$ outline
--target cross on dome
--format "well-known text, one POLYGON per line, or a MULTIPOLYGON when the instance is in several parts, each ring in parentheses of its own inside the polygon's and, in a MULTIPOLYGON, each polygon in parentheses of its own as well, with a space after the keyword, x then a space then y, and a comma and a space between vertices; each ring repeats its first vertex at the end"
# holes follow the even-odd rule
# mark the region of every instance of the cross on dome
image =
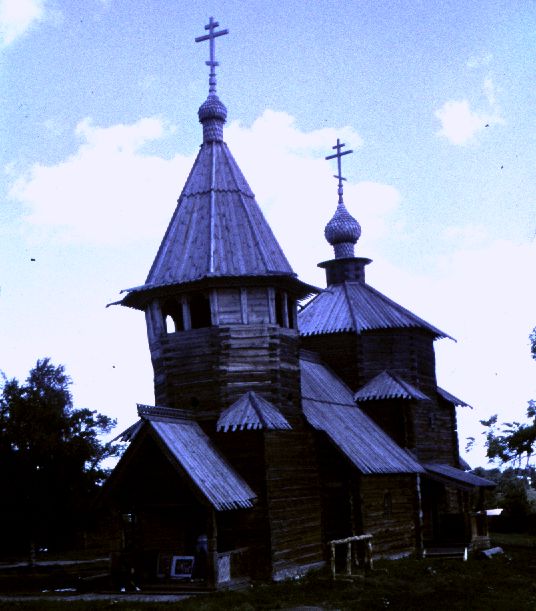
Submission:
POLYGON ((338 179, 338 205, 334 215, 325 228, 325 236, 328 242, 334 247, 336 259, 343 258, 350 258, 354 256, 354 247, 361 234, 361 228, 359 224, 349 213, 344 205, 343 198, 343 190, 342 181, 347 180, 342 176, 341 165, 341 158, 345 155, 352 153, 352 150, 342 151, 342 147, 347 146, 337 138, 337 144, 331 148, 336 150, 335 154, 325 157, 326 160, 337 158, 338 172, 334 177, 338 179))
POLYGON ((215 38, 229 33, 228 29, 218 31, 214 31, 220 24, 211 17, 210 16, 209 23, 203 27, 210 32, 209 33, 195 38, 195 42, 200 42, 209 40, 210 54, 210 59, 204 63, 210 67, 209 84, 209 94, 216 94, 216 76, 215 67, 220 65, 215 59, 215 38))
POLYGON ((343 191, 342 181, 347 180, 342 176, 341 167, 341 160, 342 156, 353 153, 353 150, 349 150, 341 152, 342 147, 347 146, 343 143, 340 143, 340 139, 338 137, 336 146, 331 147, 337 151, 335 154, 325 157, 326 160, 337 158, 338 170, 338 174, 333 176, 339 180, 338 187, 339 203, 342 203, 343 191))

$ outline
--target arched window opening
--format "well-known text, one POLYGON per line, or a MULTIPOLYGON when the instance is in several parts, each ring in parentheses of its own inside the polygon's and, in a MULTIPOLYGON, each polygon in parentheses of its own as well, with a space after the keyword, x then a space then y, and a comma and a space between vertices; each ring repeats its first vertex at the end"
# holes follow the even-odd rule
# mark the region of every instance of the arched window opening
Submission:
POLYGON ((192 294, 189 300, 191 324, 192 329, 207 327, 211 327, 211 318, 210 299, 204 294, 200 292, 192 294))
POLYGON ((276 322, 279 326, 283 327, 285 326, 284 305, 283 294, 278 291, 275 294, 275 308, 276 322))
POLYGON ((294 329, 296 328, 296 319, 295 314, 296 310, 295 301, 291 297, 287 295, 287 306, 288 320, 288 324, 289 328, 294 329))
POLYGON ((169 298, 162 304, 161 309, 165 324, 166 332, 171 333, 184 330, 184 323, 181 303, 176 299, 169 298))

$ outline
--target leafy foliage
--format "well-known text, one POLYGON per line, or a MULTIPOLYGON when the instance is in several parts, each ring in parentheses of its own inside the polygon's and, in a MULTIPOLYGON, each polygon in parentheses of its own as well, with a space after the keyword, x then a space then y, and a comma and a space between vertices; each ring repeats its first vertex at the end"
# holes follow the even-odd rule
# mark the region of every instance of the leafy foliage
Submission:
POLYGON ((1 489, 0 508, 2 535, 13 544, 26 539, 48 545, 63 539, 79 527, 83 513, 96 489, 108 473, 101 465, 104 459, 117 455, 119 449, 111 443, 103 443, 98 437, 110 432, 116 421, 95 411, 74 408, 70 388, 72 382, 62 365, 55 366, 46 358, 38 361, 22 385, 17 379, 4 379, 0 397, 0 483, 1 489))
POLYGON ((527 417, 531 420, 527 423, 521 423, 516 421, 502 423, 499 428, 497 421, 497 414, 486 420, 479 421, 488 430, 484 433, 486 438, 485 444, 487 451, 487 457, 492 461, 497 460, 504 464, 509 464, 518 469, 522 467, 522 461, 528 467, 536 446, 536 403, 533 399, 528 402, 527 417))

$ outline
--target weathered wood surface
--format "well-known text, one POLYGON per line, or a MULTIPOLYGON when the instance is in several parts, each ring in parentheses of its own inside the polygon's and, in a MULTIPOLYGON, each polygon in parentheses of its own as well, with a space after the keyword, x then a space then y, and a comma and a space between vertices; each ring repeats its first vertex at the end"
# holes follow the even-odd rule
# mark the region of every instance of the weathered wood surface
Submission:
POLYGON ((288 567, 305 565, 323 561, 320 499, 318 472, 310 431, 302 430, 278 431, 265 433, 266 488, 268 515, 270 521, 272 566, 274 574, 283 571, 288 567))
POLYGON ((393 475, 383 476, 369 475, 361 478, 359 488, 362 501, 362 515, 364 532, 374 535, 374 555, 379 556, 395 556, 416 551, 417 535, 418 502, 415 475, 393 475), (386 494, 390 495, 390 504, 386 506, 386 494))

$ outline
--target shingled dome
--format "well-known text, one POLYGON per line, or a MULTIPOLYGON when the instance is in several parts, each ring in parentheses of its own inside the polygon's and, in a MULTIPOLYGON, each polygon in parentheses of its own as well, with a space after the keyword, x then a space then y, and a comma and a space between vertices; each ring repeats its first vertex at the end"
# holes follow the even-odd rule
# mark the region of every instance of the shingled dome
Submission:
POLYGON ((199 120, 203 127, 203 142, 223 141, 223 126, 226 121, 227 115, 227 109, 216 94, 210 94, 205 101, 200 107, 198 111, 199 120))
POLYGON ((325 228, 324 234, 328 243, 334 247, 336 258, 354 257, 354 247, 358 240, 361 234, 361 227, 357 220, 349 213, 343 203, 339 202, 333 217, 328 223, 325 228))

